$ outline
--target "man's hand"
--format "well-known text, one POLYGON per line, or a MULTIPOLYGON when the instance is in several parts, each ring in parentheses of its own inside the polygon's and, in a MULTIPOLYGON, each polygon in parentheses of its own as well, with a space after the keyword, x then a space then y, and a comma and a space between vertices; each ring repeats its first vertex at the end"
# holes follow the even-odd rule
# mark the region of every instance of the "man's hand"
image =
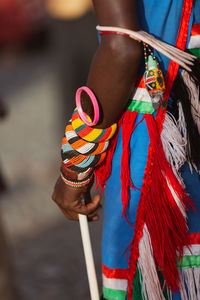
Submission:
POLYGON ((59 177, 56 183, 53 194, 52 195, 52 200, 56 202, 56 203, 64 214, 69 220, 78 220, 78 214, 83 214, 88 216, 88 220, 90 221, 94 221, 98 220, 99 217, 98 217, 97 213, 101 207, 100 202, 100 195, 96 195, 91 201, 90 192, 91 185, 85 187, 79 188, 74 188, 69 186, 64 183, 60 177, 59 177), (80 202, 83 198, 84 196, 85 205, 80 202))

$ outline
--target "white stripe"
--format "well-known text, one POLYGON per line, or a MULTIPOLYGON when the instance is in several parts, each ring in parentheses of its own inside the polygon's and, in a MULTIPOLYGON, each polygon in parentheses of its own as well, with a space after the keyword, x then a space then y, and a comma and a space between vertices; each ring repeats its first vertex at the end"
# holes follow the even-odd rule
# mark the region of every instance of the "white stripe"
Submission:
MULTIPOLYGON (((90 142, 86 142, 88 143, 86 144, 81 147, 77 149, 78 152, 82 154, 88 154, 86 153, 90 151, 90 150, 94 148, 95 144, 95 143, 90 142)), ((69 141, 71 139, 78 136, 77 135, 75 132, 76 131, 67 131, 65 134, 67 140, 69 141)), ((101 152, 101 153, 105 151, 108 147, 109 143, 109 141, 107 141, 106 140, 105 145, 102 151, 101 152)))
MULTIPOLYGON (((83 154, 87 154, 90 150, 94 148, 94 145, 91 143, 87 143, 87 144, 77 149, 77 151, 83 154)), ((106 141, 104 147, 101 152, 102 153, 108 148, 109 142, 110 141, 106 141)))
POLYGON ((76 133, 74 132, 76 131, 67 131, 66 133, 65 131, 65 135, 67 139, 68 140, 69 140, 75 137, 77 137, 76 133))
POLYGON ((200 245, 198 244, 192 244, 194 245, 190 245, 190 250, 186 247, 183 248, 183 254, 185 257, 185 255, 189 256, 196 255, 200 255, 200 245), (190 251, 191 249, 191 253, 190 251))
POLYGON ((77 149, 78 152, 82 154, 87 154, 90 150, 94 148, 93 145, 92 145, 89 143, 86 144, 81 147, 77 149))
POLYGON ((64 164, 68 164, 66 163, 70 162, 69 159, 65 159, 63 162, 64 164))
POLYGON ((133 100, 141 101, 145 102, 152 103, 151 97, 150 96, 147 90, 145 89, 147 88, 140 88, 138 87, 134 93, 132 99, 133 100))
POLYGON ((188 49, 199 48, 200 48, 200 35, 194 35, 196 36, 191 36, 190 39, 188 46, 188 49))
POLYGON ((105 145, 102 151, 103 152, 107 149, 109 145, 109 141, 107 141, 106 140, 105 145))
POLYGON ((105 288, 117 290, 127 291, 128 281, 124 279, 119 279, 107 278, 104 274, 103 276, 103 285, 105 288))

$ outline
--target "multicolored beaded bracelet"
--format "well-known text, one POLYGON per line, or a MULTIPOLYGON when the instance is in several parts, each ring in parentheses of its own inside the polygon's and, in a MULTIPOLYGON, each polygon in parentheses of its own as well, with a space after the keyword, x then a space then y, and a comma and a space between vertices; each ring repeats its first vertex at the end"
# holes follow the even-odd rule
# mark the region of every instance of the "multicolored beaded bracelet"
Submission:
POLYGON ((93 128, 88 126, 81 120, 77 110, 77 108, 75 108, 75 109, 72 116, 72 126, 77 135, 78 135, 83 139, 89 142, 93 142, 96 143, 107 141, 111 139, 116 131, 117 127, 117 123, 115 123, 111 126, 105 129, 101 129, 93 128))
MULTIPOLYGON (((88 165, 90 164, 90 162, 88 163, 88 161, 84 162, 84 164, 80 164, 76 165, 73 164, 73 161, 67 159, 64 161, 63 162, 66 166, 67 167, 74 171, 81 173, 86 171, 88 169, 88 165)), ((102 153, 104 154, 97 163, 96 166, 97 166, 105 159, 106 155, 106 153, 102 153)))
MULTIPOLYGON (((88 169, 88 165, 90 165, 90 163, 89 159, 85 161, 84 162, 77 165, 75 165, 73 159, 72 161, 68 159, 67 158, 64 162, 65 165, 72 170, 76 171, 77 172, 84 172, 88 169)), ((106 155, 102 156, 98 162, 97 162, 96 166, 97 166, 104 160, 106 155)))
POLYGON ((65 175, 61 172, 60 176, 64 183, 71 187, 76 188, 80 188, 85 186, 89 184, 92 180, 94 175, 93 173, 91 174, 85 179, 81 181, 74 181, 70 180, 64 176, 65 175))
POLYGON ((66 166, 66 167, 78 172, 84 172, 89 168, 99 165, 104 159, 106 155, 106 153, 105 152, 99 155, 89 156, 85 156, 80 154, 74 150, 68 153, 68 147, 71 147, 66 139, 67 138, 63 138, 66 144, 62 145, 61 154, 63 162, 66 166), (76 155, 77 153, 77 157, 76 155))
POLYGON ((65 135, 68 142, 74 150, 84 155, 95 155, 103 153, 108 147, 109 143, 109 141, 98 143, 96 143, 88 142, 80 138, 73 129, 71 123, 68 123, 65 130, 65 135))
POLYGON ((62 141, 61 153, 62 159, 64 162, 64 164, 66 160, 68 160, 74 164, 72 165, 86 166, 88 167, 86 168, 93 167, 96 165, 103 155, 103 153, 97 155, 93 155, 89 156, 81 154, 72 148, 65 137, 64 137, 62 141))

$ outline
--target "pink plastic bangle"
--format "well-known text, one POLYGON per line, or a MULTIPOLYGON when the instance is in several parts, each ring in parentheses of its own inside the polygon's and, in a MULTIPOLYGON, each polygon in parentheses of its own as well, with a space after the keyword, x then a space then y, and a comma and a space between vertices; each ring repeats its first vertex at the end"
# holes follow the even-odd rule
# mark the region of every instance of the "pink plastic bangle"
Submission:
POLYGON ((81 119, 86 125, 91 127, 97 124, 99 120, 99 106, 96 98, 94 94, 88 87, 84 86, 78 89, 76 93, 76 104, 78 111, 79 115, 81 119), (91 122, 86 118, 86 114, 84 112, 82 108, 81 101, 81 97, 82 91, 85 91, 88 95, 89 96, 91 101, 93 105, 94 113, 94 118, 93 122, 91 122))

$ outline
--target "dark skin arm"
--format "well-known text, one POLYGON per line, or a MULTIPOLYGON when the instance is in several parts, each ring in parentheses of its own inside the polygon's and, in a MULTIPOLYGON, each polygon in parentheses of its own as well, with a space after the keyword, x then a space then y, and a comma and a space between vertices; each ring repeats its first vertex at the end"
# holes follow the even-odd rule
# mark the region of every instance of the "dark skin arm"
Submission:
MULTIPOLYGON (((96 128, 105 128, 116 122, 123 111, 131 92, 142 54, 142 47, 138 42, 123 36, 111 35, 106 35, 102 37, 101 43, 96 53, 91 66, 87 83, 87 86, 93 90, 99 101, 101 112, 101 119, 96 128)), ((91 201, 90 196, 90 192, 91 185, 83 188, 76 189, 69 187, 59 178, 55 186, 52 198, 59 206, 68 219, 78 220, 78 213, 89 215, 90 220, 98 220, 97 213, 99 209, 100 195, 96 195, 91 201), (79 202, 85 193, 87 205, 83 205, 79 202)), ((94 7, 98 22, 101 26, 114 26, 127 28, 133 30, 139 30, 136 14, 135 4, 135 0, 93 0, 94 7)), ((89 113, 90 111, 89 102, 85 96, 84 101, 84 106, 89 113)))

